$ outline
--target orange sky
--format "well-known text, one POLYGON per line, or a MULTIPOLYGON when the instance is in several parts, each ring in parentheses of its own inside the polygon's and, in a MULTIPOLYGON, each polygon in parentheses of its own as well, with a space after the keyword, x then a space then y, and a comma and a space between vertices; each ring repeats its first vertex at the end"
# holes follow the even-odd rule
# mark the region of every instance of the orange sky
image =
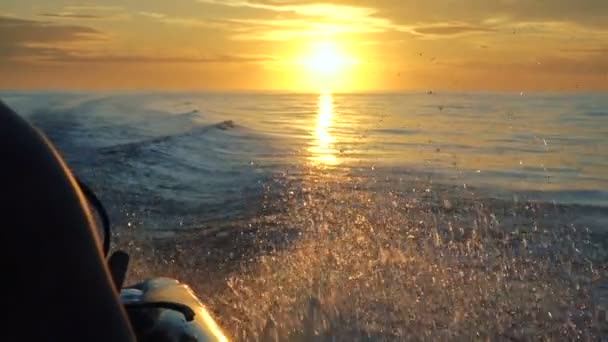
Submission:
POLYGON ((506 91, 563 90, 608 90, 608 0, 551 1, 529 0, 424 0, 381 0, 308 2, 284 0, 146 0, 124 2, 108 0, 68 1, 4 0, 0 5, 0 89, 154 89, 223 90, 270 90, 315 91, 323 88, 338 91, 363 91, 428 89, 506 91))

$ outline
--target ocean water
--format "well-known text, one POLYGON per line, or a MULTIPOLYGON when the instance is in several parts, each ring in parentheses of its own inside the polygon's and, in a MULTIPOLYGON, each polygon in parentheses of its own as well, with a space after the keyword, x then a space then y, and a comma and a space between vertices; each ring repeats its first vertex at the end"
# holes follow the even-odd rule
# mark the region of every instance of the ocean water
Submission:
POLYGON ((380 93, 370 94, 211 93, 108 93, 0 92, 0 99, 42 129, 57 146, 77 175, 97 191, 115 221, 115 246, 130 250, 135 257, 132 279, 163 274, 185 279, 199 292, 235 340, 354 339, 393 340, 586 338, 594 335, 592 285, 605 275, 608 215, 608 98, 603 94, 380 93))

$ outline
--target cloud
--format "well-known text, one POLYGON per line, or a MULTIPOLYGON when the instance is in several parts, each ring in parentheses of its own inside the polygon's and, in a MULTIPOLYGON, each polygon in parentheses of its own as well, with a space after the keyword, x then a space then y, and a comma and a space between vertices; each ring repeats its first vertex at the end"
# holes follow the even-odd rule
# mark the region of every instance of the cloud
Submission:
POLYGON ((214 20, 204 20, 196 18, 180 17, 175 17, 160 13, 156 12, 150 12, 142 11, 137 14, 143 17, 152 20, 165 24, 170 25, 174 25, 193 28, 196 27, 225 27, 229 25, 229 23, 225 21, 214 20))
POLYGON ((4 37, 0 41, 0 45, 20 45, 27 42, 59 42, 100 39, 104 36, 101 32, 89 27, 73 25, 60 25, 44 21, 38 21, 7 17, 0 17, 0 37, 4 37))
POLYGON ((128 19, 129 15, 124 8, 117 6, 80 5, 73 6, 65 6, 61 11, 53 12, 44 12, 39 14, 39 16, 59 20, 68 20, 72 19, 75 20, 84 19, 107 20, 128 19))
POLYGON ((114 54, 101 54, 73 49, 37 45, 31 46, 14 46, 7 51, 0 46, 0 61, 6 58, 10 58, 13 62, 20 63, 48 63, 71 64, 183 64, 203 64, 216 63, 221 64, 244 63, 259 63, 276 61, 277 58, 267 55, 229 55, 225 54, 221 55, 203 56, 161 56, 114 54))
POLYGON ((40 13, 39 16, 46 17, 54 18, 69 19, 100 19, 104 18, 103 16, 91 14, 83 14, 67 12, 62 12, 58 13, 40 13))
POLYGON ((375 13, 377 11, 373 8, 357 6, 323 3, 301 4, 286 3, 282 4, 274 4, 237 0, 198 0, 198 2, 209 4, 219 5, 231 7, 242 7, 267 10, 278 12, 291 12, 305 16, 310 16, 342 18, 365 17, 375 13))
POLYGON ((445 0, 358 0, 357 4, 363 6, 372 6, 378 9, 377 14, 391 20, 397 24, 408 25, 423 22, 448 22, 456 20, 467 22, 493 24, 524 22, 569 22, 592 28, 608 28, 608 20, 605 19, 608 12, 608 1, 602 0, 561 0, 557 1, 505 0, 490 1, 484 0, 469 0, 465 1, 445 0))
POLYGON ((0 40, 0 63, 38 60, 55 59, 65 53, 55 46, 62 44, 100 40, 106 38, 102 33, 89 27, 72 25, 60 25, 44 21, 38 21, 7 17, 0 17, 0 37, 4 37, 0 40))
MULTIPOLYGON (((240 25, 229 29, 235 32, 231 38, 246 40, 260 40, 285 41, 300 37, 312 37, 336 35, 393 32, 420 37, 441 38, 466 34, 495 32, 497 30, 489 25, 474 24, 467 22, 438 21, 415 25, 404 23, 397 23, 381 15, 381 10, 371 6, 365 6, 328 3, 320 3, 298 4, 294 2, 268 2, 241 0, 198 0, 198 2, 210 5, 238 8, 262 10, 278 13, 271 18, 261 19, 257 16, 252 20, 253 16, 230 18, 228 22, 240 25)), ((495 18, 493 22, 499 20, 495 18)))
POLYGON ((549 2, 539 1, 517 0, 511 0, 512 4, 501 4, 499 10, 503 12, 510 17, 512 22, 525 22, 529 21, 536 22, 567 22, 590 28, 608 28, 608 22, 605 17, 608 12, 608 1, 602 0, 565 0, 549 2))
POLYGON ((191 56, 158 56, 136 55, 108 55, 78 54, 73 52, 59 51, 55 56, 49 56, 48 61, 67 63, 119 63, 123 64, 128 63, 172 63, 176 64, 201 63, 257 63, 261 62, 274 61, 275 57, 264 55, 226 55, 204 56, 199 57, 191 56))
POLYGON ((453 63, 449 66, 461 68, 465 70, 485 70, 491 73, 497 70, 504 70, 512 72, 526 73, 532 75, 537 74, 572 75, 604 75, 608 74, 608 52, 599 52, 601 53, 588 54, 574 57, 570 56, 549 55, 544 57, 540 57, 534 60, 527 62, 520 62, 506 61, 503 63, 496 61, 469 61, 461 63, 453 63))
POLYGON ((437 24, 425 26, 413 27, 411 30, 413 33, 421 35, 454 35, 466 33, 483 32, 494 32, 497 30, 490 27, 478 26, 465 23, 444 23, 442 24, 437 24))
POLYGON ((250 40, 286 41, 302 37, 319 37, 335 35, 359 33, 372 33, 383 32, 387 29, 377 25, 369 25, 364 22, 352 23, 321 21, 312 22, 304 19, 283 19, 267 20, 245 19, 233 19, 228 22, 239 25, 231 27, 233 32, 232 39, 250 40))
MULTIPOLYGON (((175 64, 198 63, 259 63, 277 60, 274 56, 264 55, 224 54, 207 56, 203 55, 176 55, 162 56, 131 54, 118 54, 101 53, 78 49, 79 43, 103 39, 107 37, 101 32, 89 27, 73 25, 65 25, 44 21, 39 21, 8 17, 0 17, 0 34, 3 38, 0 42, 0 63, 9 61, 13 63, 99 63, 103 64, 114 63, 128 64, 133 63, 171 63, 175 64)), ((158 15, 151 15, 156 19, 176 19, 158 15)))
POLYGON ((139 15, 150 18, 155 19, 161 19, 166 18, 166 15, 164 14, 159 13, 155 12, 150 12, 143 11, 139 12, 139 15))
POLYGON ((120 6, 115 6, 93 5, 71 5, 65 7, 65 10, 70 11, 78 11, 101 12, 120 12, 126 10, 122 7, 120 6))
POLYGON ((262 19, 258 16, 234 17, 226 20, 230 25, 226 27, 235 32, 231 38, 242 40, 256 40, 285 41, 300 37, 337 35, 359 33, 374 33, 401 30, 405 32, 406 28, 395 25, 389 20, 376 16, 376 9, 370 7, 322 3, 303 4, 287 3, 273 3, 236 0, 197 0, 201 3, 227 7, 236 7, 248 9, 262 10, 277 13, 273 17, 262 19))
POLYGON ((258 15, 249 15, 245 17, 236 16, 229 18, 206 19, 182 17, 175 17, 156 12, 139 12, 139 15, 162 23, 190 27, 212 27, 223 28, 233 32, 232 38, 243 40, 263 40, 278 41, 289 40, 295 37, 322 35, 334 35, 352 33, 368 33, 383 32, 390 29, 398 29, 385 19, 374 17, 374 8, 344 5, 326 4, 275 4, 236 0, 197 0, 201 3, 226 7, 251 9, 267 11, 279 14, 268 19, 258 15))

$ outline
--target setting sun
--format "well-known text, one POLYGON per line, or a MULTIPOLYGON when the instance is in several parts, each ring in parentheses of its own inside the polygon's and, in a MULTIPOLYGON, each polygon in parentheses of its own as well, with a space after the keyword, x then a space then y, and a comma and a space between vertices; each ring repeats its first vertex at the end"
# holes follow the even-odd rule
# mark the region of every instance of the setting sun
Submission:
POLYGON ((317 73, 326 74, 338 72, 340 68, 344 66, 347 61, 338 48, 334 43, 323 42, 315 45, 312 53, 309 57, 305 59, 305 64, 309 70, 317 73))
POLYGON ((330 89, 335 90, 349 88, 352 84, 352 73, 357 60, 352 56, 341 46, 335 42, 318 42, 312 44, 302 55, 298 62, 303 73, 303 82, 301 85, 303 89, 312 89, 317 90, 330 89))

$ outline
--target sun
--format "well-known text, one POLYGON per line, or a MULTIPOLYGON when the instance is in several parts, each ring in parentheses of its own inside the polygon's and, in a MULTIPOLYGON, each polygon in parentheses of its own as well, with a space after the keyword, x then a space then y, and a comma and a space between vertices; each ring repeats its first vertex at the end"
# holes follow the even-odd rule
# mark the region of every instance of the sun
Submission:
POLYGON ((329 42, 322 42, 313 44, 312 53, 303 60, 303 63, 308 71, 323 75, 333 74, 337 73, 348 64, 348 60, 340 50, 336 43, 329 42))
POLYGON ((320 91, 324 90, 339 91, 344 91, 352 88, 356 81, 355 75, 357 66, 360 62, 352 53, 353 51, 346 48, 350 45, 344 41, 340 42, 332 41, 318 41, 306 46, 302 46, 305 50, 301 51, 296 61, 299 78, 298 83, 298 88, 303 90, 320 91))

